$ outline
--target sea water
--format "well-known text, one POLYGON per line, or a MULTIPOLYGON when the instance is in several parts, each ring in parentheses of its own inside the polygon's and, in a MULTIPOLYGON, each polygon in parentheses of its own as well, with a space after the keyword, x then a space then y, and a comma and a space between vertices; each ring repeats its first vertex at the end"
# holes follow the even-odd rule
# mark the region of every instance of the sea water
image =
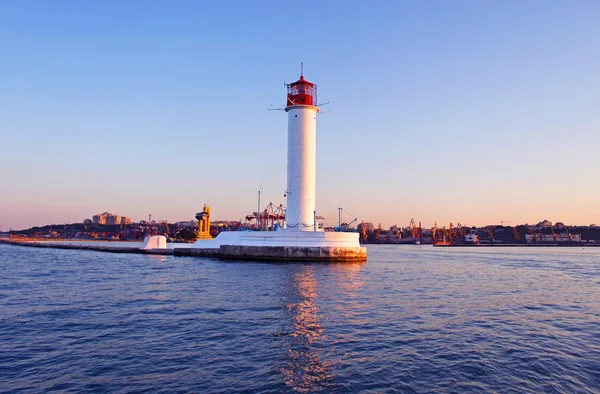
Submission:
POLYGON ((215 259, 121 254, 0 245, 0 392, 35 392, 55 390, 62 392, 296 392, 507 393, 600 393, 600 248, 434 248, 430 246, 369 246, 367 263, 337 264, 277 263, 221 261, 215 259))

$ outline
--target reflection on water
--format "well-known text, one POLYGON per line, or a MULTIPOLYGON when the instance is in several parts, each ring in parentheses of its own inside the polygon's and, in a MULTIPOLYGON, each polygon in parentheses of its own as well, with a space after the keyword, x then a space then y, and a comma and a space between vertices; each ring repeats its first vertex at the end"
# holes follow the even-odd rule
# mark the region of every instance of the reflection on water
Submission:
POLYGON ((307 265, 302 265, 299 272, 294 274, 291 284, 289 297, 294 300, 286 305, 286 309, 291 318, 293 330, 289 335, 282 373, 284 377, 284 381, 287 386, 296 390, 304 392, 322 389, 332 379, 331 366, 328 362, 322 360, 318 346, 318 342, 322 340, 324 331, 319 318, 318 309, 315 302, 318 294, 318 284, 314 267, 307 265))
POLYGON ((364 267, 364 263, 355 264, 331 264, 327 266, 330 270, 327 276, 319 276, 318 271, 323 272, 321 266, 309 265, 299 265, 297 270, 290 272, 289 283, 284 283, 285 291, 285 309, 291 321, 291 331, 286 335, 284 361, 281 371, 283 375, 285 385, 295 391, 308 392, 335 389, 333 379, 334 371, 339 361, 339 354, 334 354, 334 349, 325 332, 321 319, 321 314, 317 302, 320 287, 325 288, 326 303, 332 297, 348 308, 340 312, 351 323, 355 313, 359 312, 355 306, 346 304, 345 299, 354 298, 364 284, 359 271, 364 267))
POLYGON ((357 262, 355 263, 349 263, 332 265, 332 273, 340 290, 348 293, 353 296, 364 286, 364 282, 360 273, 361 269, 365 266, 366 262, 357 262))
POLYGON ((167 260, 167 256, 163 255, 153 254, 144 254, 143 256, 150 262, 155 263, 159 263, 166 262, 167 260))
POLYGON ((170 284, 177 279, 173 278, 169 275, 169 270, 163 268, 163 264, 167 262, 167 256, 161 255, 153 255, 149 254, 144 256, 154 271, 156 271, 153 276, 152 280, 148 280, 144 286, 145 291, 148 295, 148 299, 156 301, 162 301, 162 303, 156 304, 153 309, 158 310, 167 309, 170 307, 164 302, 171 301, 173 293, 172 289, 170 289, 170 284))

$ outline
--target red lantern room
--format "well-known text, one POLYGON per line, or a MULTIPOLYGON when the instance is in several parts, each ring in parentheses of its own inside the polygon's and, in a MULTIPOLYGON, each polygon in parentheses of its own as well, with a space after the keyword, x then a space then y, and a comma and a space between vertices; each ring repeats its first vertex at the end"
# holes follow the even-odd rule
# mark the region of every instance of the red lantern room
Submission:
POLYGON ((290 84, 287 84, 287 106, 302 105, 317 106, 317 85, 305 80, 303 74, 299 80, 290 84))

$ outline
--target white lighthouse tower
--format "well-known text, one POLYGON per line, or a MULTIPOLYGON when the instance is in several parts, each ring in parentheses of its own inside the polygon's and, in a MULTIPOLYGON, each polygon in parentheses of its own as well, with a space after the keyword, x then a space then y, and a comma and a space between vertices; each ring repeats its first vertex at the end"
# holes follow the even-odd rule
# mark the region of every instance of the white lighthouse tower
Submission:
POLYGON ((285 110, 288 115, 287 180, 286 198, 287 197, 286 223, 288 230, 303 231, 318 231, 315 216, 316 155, 316 116, 319 111, 317 104, 317 86, 313 83, 306 81, 302 74, 299 80, 287 85, 287 102, 285 110))

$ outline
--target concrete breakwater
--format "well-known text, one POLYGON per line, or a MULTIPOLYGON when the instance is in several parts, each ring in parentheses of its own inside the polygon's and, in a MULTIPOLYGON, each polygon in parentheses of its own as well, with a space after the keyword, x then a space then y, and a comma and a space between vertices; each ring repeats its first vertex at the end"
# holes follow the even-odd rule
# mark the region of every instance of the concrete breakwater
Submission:
POLYGON ((64 249, 98 251, 114 253, 156 254, 161 255, 174 255, 174 249, 156 249, 140 250, 140 243, 130 242, 100 242, 93 244, 86 244, 83 242, 70 242, 66 240, 58 241, 38 241, 31 239, 22 240, 6 239, 0 239, 0 243, 4 243, 13 245, 29 247, 64 249))
POLYGON ((29 239, 25 241, 19 241, 12 239, 2 239, 0 242, 15 245, 31 247, 66 249, 99 251, 104 252, 184 256, 199 257, 208 257, 224 259, 284 261, 294 262, 303 261, 309 262, 313 261, 330 262, 347 262, 366 261, 366 249, 362 247, 353 248, 341 247, 312 247, 290 246, 254 246, 232 245, 222 245, 218 248, 180 248, 140 249, 139 243, 117 242, 96 243, 92 245, 81 242, 55 241, 34 241, 29 239))
POLYGON ((174 254, 177 256, 192 256, 215 257, 227 259, 260 260, 285 261, 304 261, 347 262, 366 261, 366 249, 361 247, 352 248, 326 247, 272 246, 221 245, 218 249, 184 248, 176 248, 174 254))

